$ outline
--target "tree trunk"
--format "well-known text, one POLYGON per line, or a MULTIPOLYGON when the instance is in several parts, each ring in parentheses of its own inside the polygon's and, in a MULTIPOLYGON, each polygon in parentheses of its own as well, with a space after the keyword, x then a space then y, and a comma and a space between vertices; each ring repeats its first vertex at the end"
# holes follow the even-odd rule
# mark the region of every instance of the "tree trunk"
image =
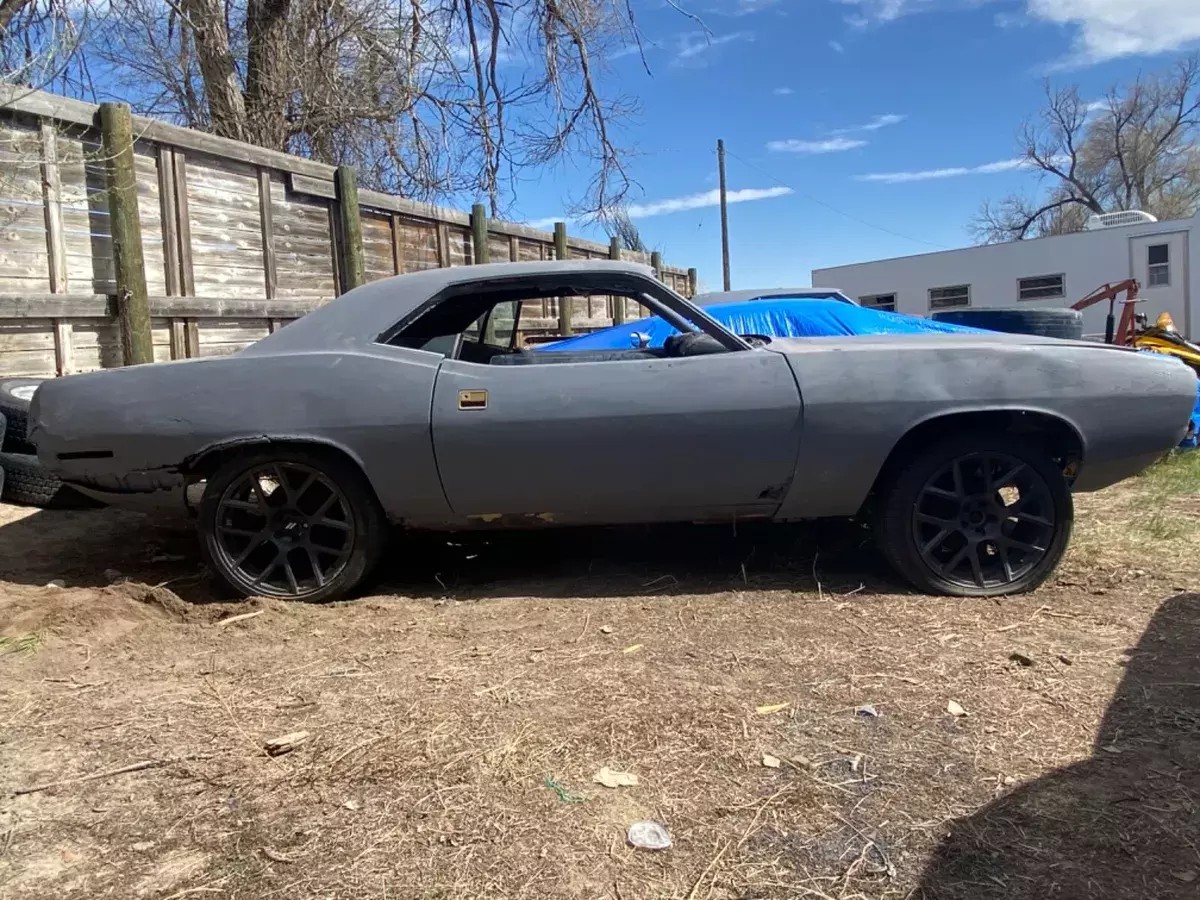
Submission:
POLYGON ((287 29, 291 0, 248 0, 246 25, 248 41, 246 90, 247 140, 260 146, 285 151, 290 134, 286 116, 287 96, 287 29))
POLYGON ((246 109, 230 44, 223 3, 219 0, 182 0, 183 9, 191 25, 200 70, 203 77, 213 132, 219 135, 239 140, 246 140, 246 109))

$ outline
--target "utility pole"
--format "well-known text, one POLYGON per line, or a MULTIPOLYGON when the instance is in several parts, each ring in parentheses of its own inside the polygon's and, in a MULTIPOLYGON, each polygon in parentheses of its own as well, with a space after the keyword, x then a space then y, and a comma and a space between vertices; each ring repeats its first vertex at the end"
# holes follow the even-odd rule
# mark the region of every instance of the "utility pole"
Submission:
POLYGON ((725 154, 724 140, 718 140, 717 146, 719 169, 720 201, 722 244, 723 278, 724 291, 729 292, 731 288, 729 238, 725 154))

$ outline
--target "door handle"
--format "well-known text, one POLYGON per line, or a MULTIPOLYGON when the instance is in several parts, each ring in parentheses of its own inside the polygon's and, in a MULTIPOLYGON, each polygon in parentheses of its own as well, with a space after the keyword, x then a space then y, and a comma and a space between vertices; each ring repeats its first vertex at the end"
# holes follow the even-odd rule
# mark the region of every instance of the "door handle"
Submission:
POLYGON ((458 408, 461 410, 467 410, 486 409, 488 401, 488 392, 485 390, 474 389, 472 390, 460 390, 458 396, 458 408))

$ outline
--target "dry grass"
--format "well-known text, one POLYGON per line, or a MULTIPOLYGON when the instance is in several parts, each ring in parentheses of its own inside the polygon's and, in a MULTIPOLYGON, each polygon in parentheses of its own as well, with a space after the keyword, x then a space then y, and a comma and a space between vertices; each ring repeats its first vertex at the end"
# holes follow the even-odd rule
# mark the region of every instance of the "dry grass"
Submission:
POLYGON ((0 657, 0 896, 77 898, 366 897, 857 898, 1024 896, 1196 897, 1199 870, 1200 708, 1194 687, 1161 703, 1154 686, 1199 683, 1200 606, 1182 595, 1200 582, 1200 538, 1190 525, 1200 505, 1200 453, 1112 491, 1080 499, 1077 541, 1054 583, 1034 595, 997 602, 911 596, 888 580, 852 530, 811 529, 770 535, 675 531, 645 536, 550 535, 460 547, 412 547, 376 597, 330 606, 213 602, 197 572, 189 538, 110 511, 50 514, 0 509, 0 554, 9 580, 0 585, 0 635, 43 635, 39 646, 0 657), (624 828, 642 818, 668 824, 676 845, 658 854, 628 848, 624 828), (301 729, 311 738, 291 754, 269 758, 262 742, 301 729), (591 780, 602 767, 638 774, 638 786, 606 789, 591 780), (1126 668, 1138 644, 1165 648, 1148 672, 1126 668), (135 582, 102 587, 104 568, 118 568, 135 582), (1118 701, 1135 687, 1141 700, 1128 716, 1118 701), (123 774, 105 774, 143 761, 153 765, 123 774), (583 800, 566 803, 548 781, 583 800), (13 790, 67 782, 16 797, 13 790), (946 713, 952 699, 969 715, 946 713), (65 590, 40 586, 63 577, 65 590))

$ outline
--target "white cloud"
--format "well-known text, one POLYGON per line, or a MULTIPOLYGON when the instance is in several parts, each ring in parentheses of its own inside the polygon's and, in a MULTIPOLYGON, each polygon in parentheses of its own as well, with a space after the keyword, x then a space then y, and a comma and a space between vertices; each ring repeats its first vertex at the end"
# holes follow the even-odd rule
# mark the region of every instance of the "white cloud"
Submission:
POLYGON ((833 135, 844 135, 864 131, 874 131, 902 123, 908 116, 890 113, 875 116, 865 124, 850 126, 828 132, 833 135))
POLYGON ((721 46, 736 42, 750 42, 754 40, 754 33, 750 31, 741 31, 720 35, 711 35, 703 31, 694 31, 678 35, 675 55, 671 65, 688 65, 697 66, 706 64, 705 56, 721 46))
MULTIPOLYGON (((720 189, 713 189, 705 192, 641 204, 633 204, 626 207, 630 218, 638 219, 679 212, 718 206, 720 202, 720 189)), ((730 204, 749 202, 786 196, 794 193, 791 188, 781 186, 762 189, 744 189, 728 192, 726 201, 730 204)))
POLYGON ((795 93, 794 89, 787 87, 779 87, 774 89, 772 93, 776 96, 789 96, 795 93))
POLYGON ((812 140, 803 140, 793 139, 772 141, 767 144, 768 149, 775 152, 784 152, 810 154, 823 154, 847 151, 864 146, 869 142, 862 140, 837 137, 828 139, 812 140))
POLYGON ((1075 44, 1076 62, 1092 63, 1124 56, 1160 53, 1180 49, 1200 39, 1200 2, 1194 0, 1050 0, 1027 0, 1027 12, 1030 17, 1054 24, 1074 26, 1078 29, 1075 44))
MULTIPOLYGON (((674 213, 719 206, 720 202, 720 190, 715 188, 705 192, 626 206, 625 210, 632 219, 641 219, 674 213)), ((791 188, 781 186, 761 189, 753 188, 736 190, 727 192, 727 203, 734 204, 782 197, 794 193, 791 188)), ((544 229, 552 228, 557 221, 572 221, 564 217, 549 217, 527 221, 525 225, 533 228, 544 229)))
POLYGON ((781 0, 737 0, 736 6, 732 14, 738 16, 746 15, 756 13, 778 4, 781 0))
POLYGON ((981 174, 994 174, 1012 171, 1029 167, 1028 161, 1022 158, 1014 158, 968 167, 959 166, 938 169, 867 174, 856 176, 856 180, 894 184, 925 181, 981 174))
POLYGON ((841 54, 845 52, 844 46, 839 42, 835 40, 831 40, 828 42, 828 46, 837 53, 841 54))

